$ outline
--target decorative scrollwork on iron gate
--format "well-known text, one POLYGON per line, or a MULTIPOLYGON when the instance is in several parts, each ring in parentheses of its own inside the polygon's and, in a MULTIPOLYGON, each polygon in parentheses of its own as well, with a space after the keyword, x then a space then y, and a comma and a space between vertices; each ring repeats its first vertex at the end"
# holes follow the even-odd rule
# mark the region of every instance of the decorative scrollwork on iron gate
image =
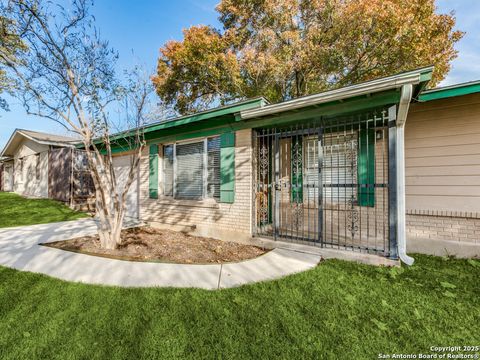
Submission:
POLYGON ((269 150, 266 144, 264 142, 259 149, 259 176, 260 174, 259 188, 257 193, 258 209, 258 214, 260 225, 265 225, 269 223, 269 212, 268 189, 269 163, 270 165, 269 156, 269 150))
MULTIPOLYGON (((359 214, 358 210, 356 206, 357 204, 356 196, 353 193, 347 200, 347 228, 351 235, 353 239, 358 232, 359 228, 358 224, 359 220, 359 214)), ((353 179, 353 183, 357 183, 357 154, 356 150, 358 145, 357 139, 353 139, 350 141, 345 143, 345 148, 346 160, 348 164, 347 169, 351 178, 353 179)))

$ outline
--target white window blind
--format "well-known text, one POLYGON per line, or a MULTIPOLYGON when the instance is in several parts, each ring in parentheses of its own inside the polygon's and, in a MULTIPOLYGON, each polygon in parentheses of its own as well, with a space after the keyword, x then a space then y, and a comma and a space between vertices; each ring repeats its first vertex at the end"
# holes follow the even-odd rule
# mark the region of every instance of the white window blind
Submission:
POLYGON ((204 141, 185 144, 176 144, 176 197, 182 199, 199 199, 203 197, 204 171, 204 141))
POLYGON ((173 169, 174 163, 174 145, 167 145, 163 147, 163 163, 164 185, 164 195, 169 196, 173 196, 174 182, 174 173, 173 169))
POLYGON ((163 146, 163 183, 165 196, 173 196, 179 199, 196 199, 209 198, 220 199, 220 137, 216 136, 205 139, 201 141, 190 143, 171 144, 163 146))
MULTIPOLYGON (((347 133, 336 133, 324 135, 323 140, 323 165, 322 169, 324 186, 323 195, 325 202, 343 202, 350 199, 356 199, 356 188, 350 186, 356 183, 357 163, 357 132, 347 133)), ((308 187, 311 193, 307 195, 304 191, 304 197, 310 196, 310 200, 316 196, 314 188, 318 187, 318 140, 315 138, 305 138, 304 141, 306 172, 304 181, 308 184, 313 185, 308 187)))

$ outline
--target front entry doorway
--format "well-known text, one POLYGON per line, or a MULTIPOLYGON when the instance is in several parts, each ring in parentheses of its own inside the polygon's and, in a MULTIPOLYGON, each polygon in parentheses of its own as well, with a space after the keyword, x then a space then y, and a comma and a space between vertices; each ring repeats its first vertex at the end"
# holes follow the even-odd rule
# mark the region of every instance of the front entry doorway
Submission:
POLYGON ((388 254, 389 225, 388 212, 388 130, 386 117, 383 112, 381 116, 372 116, 370 120, 346 121, 338 121, 334 123, 319 123, 292 128, 274 129, 258 129, 255 134, 256 200, 255 216, 256 234, 283 240, 308 243, 328 247, 342 248, 388 254))

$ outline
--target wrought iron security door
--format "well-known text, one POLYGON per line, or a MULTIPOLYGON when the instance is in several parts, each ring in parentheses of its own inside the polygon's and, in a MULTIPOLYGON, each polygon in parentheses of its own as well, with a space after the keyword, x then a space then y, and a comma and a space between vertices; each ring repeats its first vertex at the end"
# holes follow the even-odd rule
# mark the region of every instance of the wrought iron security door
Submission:
POLYGON ((256 234, 285 240, 318 244, 322 246, 344 248, 377 252, 388 255, 388 135, 386 116, 384 114, 368 119, 338 122, 334 125, 314 125, 285 129, 262 129, 257 131, 255 136, 256 168, 256 208, 255 214, 256 234))

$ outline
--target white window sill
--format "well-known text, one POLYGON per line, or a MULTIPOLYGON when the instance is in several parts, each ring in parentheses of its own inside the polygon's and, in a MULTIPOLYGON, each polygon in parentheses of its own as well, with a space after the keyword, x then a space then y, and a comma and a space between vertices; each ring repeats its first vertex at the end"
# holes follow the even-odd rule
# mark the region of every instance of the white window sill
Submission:
POLYGON ((214 208, 219 208, 219 205, 215 199, 188 200, 186 199, 175 199, 171 197, 165 196, 158 196, 160 197, 156 200, 158 204, 167 205, 182 206, 191 207, 214 208))

